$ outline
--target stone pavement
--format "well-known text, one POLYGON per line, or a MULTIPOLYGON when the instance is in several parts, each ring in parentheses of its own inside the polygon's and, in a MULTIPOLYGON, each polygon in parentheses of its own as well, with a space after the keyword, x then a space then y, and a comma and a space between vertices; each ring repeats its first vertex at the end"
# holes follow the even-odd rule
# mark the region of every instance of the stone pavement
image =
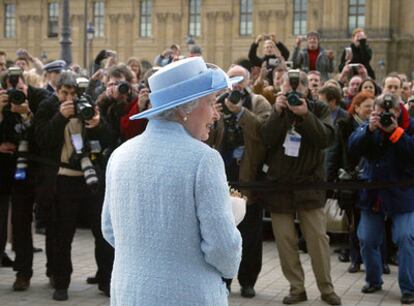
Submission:
MULTIPOLYGON (((25 292, 12 292, 11 287, 14 278, 14 272, 9 268, 0 268, 0 306, 23 306, 73 305, 82 306, 109 305, 109 299, 102 295, 95 286, 86 284, 86 277, 94 275, 96 267, 93 255, 93 239, 89 230, 78 230, 73 245, 72 253, 74 270, 71 285, 69 289, 69 300, 65 302, 55 302, 51 299, 52 291, 48 284, 48 280, 45 274, 45 252, 35 254, 34 263, 34 275, 30 289, 25 292)), ((350 274, 346 272, 348 264, 339 262, 333 253, 331 257, 332 269, 332 276, 336 291, 342 298, 343 305, 354 305, 367 306, 380 305, 384 306, 399 305, 400 294, 397 281, 396 267, 391 267, 392 273, 384 276, 384 290, 370 295, 363 295, 360 290, 364 283, 364 273, 350 274)), ((280 302, 288 292, 288 284, 282 275, 274 242, 268 241, 264 243, 263 268, 256 286, 257 296, 252 299, 240 298, 239 287, 236 280, 233 284, 230 300, 230 306, 284 305, 280 302)), ((306 277, 306 285, 309 301, 299 305, 327 305, 320 301, 319 295, 313 275, 308 255, 302 253, 301 257, 306 277)), ((44 248, 44 236, 35 235, 35 246, 44 248)), ((163 306, 161 305, 141 305, 145 306, 163 306)), ((12 251, 8 250, 9 256, 12 251)))

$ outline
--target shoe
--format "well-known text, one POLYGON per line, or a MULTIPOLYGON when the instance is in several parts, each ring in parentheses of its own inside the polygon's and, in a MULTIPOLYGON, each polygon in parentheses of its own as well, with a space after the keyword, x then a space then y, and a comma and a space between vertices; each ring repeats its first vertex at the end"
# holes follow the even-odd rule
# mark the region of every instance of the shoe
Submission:
POLYGON ((387 274, 387 275, 391 273, 389 265, 385 263, 384 265, 383 263, 383 274, 387 274))
POLYGON ((401 299, 401 303, 404 304, 414 304, 414 294, 406 293, 402 295, 401 299))
POLYGON ((102 291, 105 296, 110 297, 110 287, 109 285, 105 285, 99 284, 98 287, 99 290, 102 291))
POLYGON ((351 273, 356 273, 360 271, 360 264, 353 263, 352 262, 348 268, 348 272, 351 273))
POLYGON ((53 294, 53 299, 57 301, 63 301, 68 300, 68 290, 66 289, 56 289, 53 294))
POLYGON ((27 290, 30 286, 30 277, 26 277, 18 276, 13 284, 13 290, 16 291, 23 291, 27 290))
POLYGON ((328 304, 331 305, 341 305, 341 298, 334 292, 332 292, 328 294, 322 294, 321 296, 321 300, 322 300, 328 304))
POLYGON ((98 278, 97 280, 96 276, 92 276, 94 277, 89 277, 86 279, 86 283, 89 284, 97 284, 98 282, 98 278))
POLYGON ((350 262, 350 258, 348 254, 343 253, 338 256, 338 260, 341 262, 350 262))
POLYGON ((362 294, 363 293, 369 294, 372 293, 383 290, 381 285, 377 286, 373 286, 369 284, 366 284, 366 286, 365 284, 361 290, 362 294))
POLYGON ((256 294, 254 288, 251 286, 243 286, 245 287, 241 287, 241 296, 247 298, 253 298, 256 294))
POLYGON ((288 305, 292 304, 296 304, 305 301, 307 301, 307 296, 306 292, 303 292, 299 294, 289 294, 289 295, 284 297, 282 302, 284 303, 282 304, 288 304, 288 305))
POLYGON ((4 267, 13 267, 14 263, 14 261, 10 259, 8 255, 4 252, 2 256, 0 257, 2 258, 1 261, 1 266, 4 267))

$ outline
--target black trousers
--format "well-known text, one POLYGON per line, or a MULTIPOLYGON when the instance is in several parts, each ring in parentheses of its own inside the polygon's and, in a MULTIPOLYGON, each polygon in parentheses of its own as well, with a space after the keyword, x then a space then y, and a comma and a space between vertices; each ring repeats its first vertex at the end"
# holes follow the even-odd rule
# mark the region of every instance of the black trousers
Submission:
POLYGON ((1 260, 6 247, 7 239, 8 213, 9 209, 10 195, 8 194, 0 194, 0 266, 1 264, 1 260))
MULTIPOLYGON (((262 236, 263 228, 263 209, 261 205, 256 203, 247 206, 245 218, 243 220, 238 226, 240 232, 242 237, 242 257, 238 273, 238 281, 242 287, 249 286, 254 287, 262 266, 263 234, 262 236)), ((230 279, 223 280, 229 285, 232 280, 230 279)))
POLYGON ((16 254, 13 269, 17 272, 15 276, 32 277, 33 273, 33 250, 32 229, 33 207, 34 209, 35 198, 34 177, 30 175, 25 180, 19 181, 14 181, 13 185, 11 198, 12 210, 12 221, 13 243, 13 247, 16 254))
POLYGON ((53 264, 52 273, 55 283, 55 289, 65 289, 69 287, 71 274, 73 270, 71 258, 71 246, 76 229, 79 214, 81 210, 86 211, 90 217, 91 227, 95 240, 95 257, 98 268, 97 274, 99 285, 104 286, 109 286, 112 269, 114 254, 113 248, 104 240, 101 230, 101 213, 103 202, 103 191, 100 191, 92 193, 88 188, 83 177, 78 177, 58 176, 57 180, 56 199, 53 210, 54 214, 52 227, 53 231, 53 264))

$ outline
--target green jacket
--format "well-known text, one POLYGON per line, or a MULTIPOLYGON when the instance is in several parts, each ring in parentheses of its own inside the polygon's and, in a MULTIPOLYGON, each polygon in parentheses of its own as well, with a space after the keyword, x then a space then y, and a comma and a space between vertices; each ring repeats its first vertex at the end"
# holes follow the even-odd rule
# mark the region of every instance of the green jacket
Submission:
MULTIPOLYGON (((324 159, 324 150, 332 144, 334 140, 334 128, 328 106, 320 102, 308 102, 309 113, 302 119, 285 110, 280 115, 274 110, 269 118, 263 125, 261 129, 261 133, 264 142, 268 148, 267 159, 268 170, 266 174, 267 180, 275 181, 275 184, 281 183, 288 184, 314 182, 321 182, 325 181, 324 159), (293 120, 295 123, 295 131, 302 136, 300 149, 298 157, 292 157, 285 155, 283 145, 287 132, 291 128, 293 120)), ((293 213, 301 209, 314 209, 323 207, 325 199, 325 192, 318 190, 297 190, 295 191, 264 191, 263 196, 264 204, 269 211, 276 213, 293 213)))

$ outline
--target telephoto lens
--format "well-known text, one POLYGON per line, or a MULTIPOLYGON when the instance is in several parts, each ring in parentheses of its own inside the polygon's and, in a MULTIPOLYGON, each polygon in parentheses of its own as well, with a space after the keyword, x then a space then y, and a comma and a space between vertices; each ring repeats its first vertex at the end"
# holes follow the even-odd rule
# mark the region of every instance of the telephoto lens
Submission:
POLYGON ((89 157, 85 156, 81 158, 80 162, 81 168, 83 172, 86 184, 89 186, 93 186, 97 184, 99 180, 95 169, 89 157))
POLYGON ((7 92, 9 102, 16 105, 20 105, 24 103, 26 99, 26 98, 25 94, 21 91, 17 89, 13 88, 14 89, 9 89, 7 92))
POLYGON ((130 90, 130 86, 128 82, 123 81, 118 85, 118 89, 117 87, 119 93, 122 94, 128 94, 130 90))
MULTIPOLYGON (((15 175, 14 176, 15 180, 25 180, 27 176, 28 161, 26 157, 20 156, 17 158, 15 175)), ((27 153, 28 151, 28 141, 26 140, 22 140, 19 142, 18 149, 18 153, 27 153)))

